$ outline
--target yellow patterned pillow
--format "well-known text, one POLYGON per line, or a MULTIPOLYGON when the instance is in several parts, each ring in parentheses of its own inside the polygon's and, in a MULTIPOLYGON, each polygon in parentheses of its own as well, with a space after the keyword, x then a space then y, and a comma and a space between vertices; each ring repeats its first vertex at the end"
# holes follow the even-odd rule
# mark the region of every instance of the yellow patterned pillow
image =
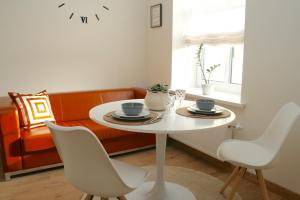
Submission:
POLYGON ((44 121, 48 120, 49 121, 55 121, 54 115, 53 115, 48 95, 46 90, 36 94, 23 94, 12 92, 8 93, 16 105, 19 115, 21 126, 25 128, 26 129, 28 129, 44 125, 44 121))

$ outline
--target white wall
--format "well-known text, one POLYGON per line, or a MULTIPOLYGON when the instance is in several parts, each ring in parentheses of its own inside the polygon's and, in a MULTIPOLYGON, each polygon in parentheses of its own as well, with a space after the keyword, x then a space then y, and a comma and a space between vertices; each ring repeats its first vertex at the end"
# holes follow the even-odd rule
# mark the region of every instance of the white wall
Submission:
POLYGON ((0 96, 7 95, 7 91, 36 92, 46 88, 49 92, 87 90, 106 88, 137 86, 145 86, 145 7, 145 1, 137 0, 107 0, 101 1, 110 8, 109 13, 102 9, 98 1, 94 0, 83 1, 79 0, 66 0, 66 5, 60 9, 57 7, 60 1, 38 0, 0 0, 0 96), (89 16, 88 25, 82 24, 78 15, 89 16), (96 22, 95 13, 99 14, 101 22, 96 22), (75 12, 73 19, 68 19, 71 12, 75 12))
MULTIPOLYGON (((242 99, 246 102, 247 106, 246 110, 240 114, 240 118, 245 128, 239 137, 246 138, 255 138, 261 134, 271 120, 278 109, 286 102, 293 101, 300 105, 300 95, 299 90, 300 80, 299 76, 300 72, 300 59, 299 55, 300 49, 300 26, 299 21, 300 15, 299 11, 300 7, 300 1, 288 0, 284 1, 278 0, 267 0, 263 1, 255 0, 248 0, 246 8, 245 54, 244 63, 244 73, 243 80, 242 99)), ((266 177, 270 180, 294 191, 300 194, 300 162, 298 158, 300 153, 299 143, 300 139, 300 119, 296 126, 295 126, 282 150, 282 159, 274 169, 266 171, 266 177)))
POLYGON ((158 83, 171 84, 172 57, 172 26, 173 0, 146 0, 146 33, 147 37, 146 42, 146 47, 147 79, 147 85, 158 83), (162 27, 156 28, 150 28, 150 7, 161 2, 163 5, 163 23, 162 27))
MULTIPOLYGON (((243 110, 229 107, 237 114, 237 121, 241 122, 244 128, 241 132, 236 132, 235 137, 243 139, 253 139, 259 136, 267 126, 272 119, 277 110, 286 102, 293 101, 300 105, 300 94, 298 88, 300 84, 300 58, 299 54, 300 50, 300 25, 299 21, 300 15, 298 11, 300 8, 300 2, 295 0, 268 0, 264 1, 256 0, 248 0, 246 8, 245 47, 242 99, 246 104, 246 109, 243 110)), ((282 149, 280 162, 273 169, 264 171, 267 179, 300 194, 300 162, 298 158, 300 153, 299 143, 300 139, 300 119, 294 127, 282 149)), ((203 146, 203 143, 209 144, 217 134, 224 134, 224 129, 220 128, 203 136, 190 135, 186 136, 178 136, 182 141, 198 149, 204 148, 210 150, 209 147, 203 146), (202 146, 196 146, 198 141, 202 146), (211 137, 207 136, 211 133, 211 137)), ((155 80, 158 78, 169 82, 171 73, 157 76, 151 73, 149 80, 155 80)), ((176 26, 178 26, 175 15, 174 19, 175 33, 172 34, 176 39, 176 26)), ((155 51, 161 48, 161 44, 157 43, 155 51)), ((176 1, 174 1, 174 13, 176 13, 176 1)), ((167 65, 165 71, 169 70, 167 65)), ((152 53, 148 50, 148 55, 152 53)), ((173 63, 173 65, 178 65, 178 63, 173 63)))

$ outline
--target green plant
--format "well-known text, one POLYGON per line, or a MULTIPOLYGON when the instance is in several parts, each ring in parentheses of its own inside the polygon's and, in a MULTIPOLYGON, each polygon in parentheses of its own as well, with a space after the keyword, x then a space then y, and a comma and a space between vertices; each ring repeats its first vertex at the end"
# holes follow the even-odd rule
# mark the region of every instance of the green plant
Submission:
POLYGON ((219 64, 213 65, 209 67, 209 68, 205 70, 202 62, 203 54, 203 44, 201 43, 198 48, 196 54, 196 66, 200 67, 203 78, 205 82, 205 84, 209 84, 210 82, 210 78, 213 71, 221 65, 219 64), (207 78, 206 74, 207 72, 208 76, 207 78))
POLYGON ((160 84, 156 84, 152 86, 147 89, 149 91, 155 93, 160 92, 167 93, 168 91, 168 85, 160 84))

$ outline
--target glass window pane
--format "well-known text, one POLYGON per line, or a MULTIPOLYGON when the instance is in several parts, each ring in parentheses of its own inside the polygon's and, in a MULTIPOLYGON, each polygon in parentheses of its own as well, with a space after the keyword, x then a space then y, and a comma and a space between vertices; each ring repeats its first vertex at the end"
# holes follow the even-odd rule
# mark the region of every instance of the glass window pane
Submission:
MULTIPOLYGON (((211 81, 224 82, 226 81, 226 67, 228 67, 228 61, 229 51, 227 46, 205 46, 204 55, 204 63, 205 71, 211 67, 211 66, 220 64, 220 66, 214 70, 211 74, 210 79, 211 81)), ((208 79, 208 74, 206 71, 206 76, 208 79)))
POLYGON ((232 73, 231 82, 234 84, 242 84, 242 79, 243 63, 243 59, 244 45, 235 45, 234 48, 234 53, 232 63, 232 73))

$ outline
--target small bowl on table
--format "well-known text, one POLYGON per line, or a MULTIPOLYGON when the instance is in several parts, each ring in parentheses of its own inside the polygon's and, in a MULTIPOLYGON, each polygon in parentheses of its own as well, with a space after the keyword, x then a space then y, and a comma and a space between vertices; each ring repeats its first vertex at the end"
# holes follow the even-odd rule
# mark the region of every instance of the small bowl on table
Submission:
POLYGON ((206 99, 198 99, 197 101, 196 99, 196 104, 199 110, 210 111, 215 107, 215 102, 214 100, 206 99))
POLYGON ((120 106, 122 106, 122 111, 128 116, 137 116, 142 112, 144 105, 145 104, 141 103, 132 102, 130 103, 124 103, 120 106))

